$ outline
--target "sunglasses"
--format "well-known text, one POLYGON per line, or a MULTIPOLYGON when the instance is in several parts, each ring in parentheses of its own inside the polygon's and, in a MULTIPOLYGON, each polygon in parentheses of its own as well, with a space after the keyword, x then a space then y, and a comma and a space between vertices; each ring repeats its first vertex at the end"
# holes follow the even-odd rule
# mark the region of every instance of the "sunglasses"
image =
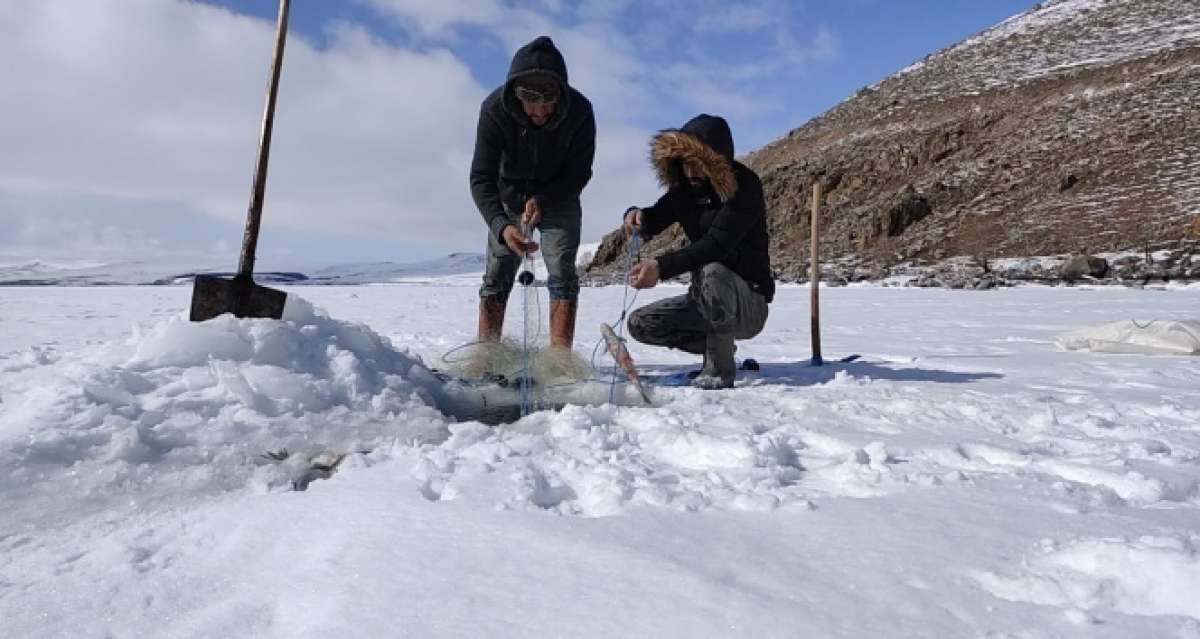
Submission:
POLYGON ((517 98, 523 102, 535 104, 544 103, 553 103, 557 101, 559 93, 555 90, 541 91, 519 85, 515 87, 514 92, 517 98))

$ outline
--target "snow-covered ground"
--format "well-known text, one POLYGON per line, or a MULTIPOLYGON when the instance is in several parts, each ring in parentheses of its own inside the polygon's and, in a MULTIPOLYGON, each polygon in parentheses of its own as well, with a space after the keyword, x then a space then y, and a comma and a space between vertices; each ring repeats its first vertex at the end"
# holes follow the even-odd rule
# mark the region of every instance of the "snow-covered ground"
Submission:
MULTIPOLYGON (((1200 637, 1200 363, 1194 358, 1061 352, 1053 346, 1056 334, 1117 319, 1196 318, 1200 287, 1151 290, 1028 287, 981 292, 859 287, 823 291, 825 356, 863 355, 854 363, 809 367, 807 288, 782 287, 764 334, 740 346, 739 355, 762 361, 762 373, 725 392, 657 387, 654 407, 572 406, 499 427, 449 422, 438 410, 450 397, 427 369, 475 331, 475 290, 454 278, 438 284, 287 288, 314 304, 290 303, 286 322, 218 320, 199 326, 179 319, 191 293, 188 287, 0 288, 0 635, 16 637, 633 636, 658 637, 1200 637), (332 478, 290 491, 311 456, 350 452, 332 478), (258 455, 282 447, 294 454, 278 464, 258 455)), ((576 350, 590 357, 598 323, 620 315, 621 287, 584 289, 576 350)), ((686 369, 690 356, 630 345, 650 377, 686 369)), ((683 289, 663 287, 640 294, 638 305, 683 289)), ((507 330, 518 331, 519 304, 511 305, 507 330)))
MULTIPOLYGON (((223 260, 209 258, 198 263, 195 259, 95 260, 91 259, 55 260, 26 256, 0 255, 0 286, 36 285, 41 286, 68 286, 173 284, 189 282, 195 273, 226 273, 237 264, 233 257, 223 260)), ((257 279, 265 283, 286 282, 302 285, 357 285, 383 283, 428 284, 476 284, 486 263, 484 253, 459 252, 432 259, 414 262, 369 262, 326 265, 314 265, 301 260, 259 262, 257 279)), ((599 241, 580 244, 577 263, 581 269, 586 268, 599 246, 599 241)), ((534 263, 534 273, 543 280, 547 275, 543 260, 534 263)))

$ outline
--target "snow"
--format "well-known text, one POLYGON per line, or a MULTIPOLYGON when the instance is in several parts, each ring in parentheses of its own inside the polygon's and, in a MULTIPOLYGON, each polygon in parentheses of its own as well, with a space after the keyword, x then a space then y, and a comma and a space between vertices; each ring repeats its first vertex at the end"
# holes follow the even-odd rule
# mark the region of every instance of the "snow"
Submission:
MULTIPOLYGON (((81 286, 94 285, 187 284, 195 273, 223 273, 236 265, 235 255, 222 260, 207 259, 200 268, 195 260, 150 259, 138 260, 53 260, 0 255, 0 285, 81 286)), ((458 284, 476 281, 485 264, 485 256, 480 253, 453 253, 443 257, 415 262, 371 262, 313 266, 302 260, 283 261, 278 258, 258 263, 256 278, 266 283, 278 281, 309 285, 351 285, 381 283, 437 283, 458 284)))
MULTIPOLYGON (((0 286, 26 285, 53 286, 184 284, 196 273, 225 272, 236 264, 235 257, 205 260, 200 268, 195 260, 165 258, 134 260, 61 259, 53 260, 30 256, 0 255, 0 286)), ((382 283, 475 285, 486 264, 484 253, 458 252, 437 258, 412 262, 365 262, 314 266, 302 260, 284 260, 277 258, 258 263, 258 278, 264 282, 281 281, 299 285, 357 285, 382 283)), ((580 270, 585 269, 600 246, 600 242, 586 242, 579 245, 577 262, 580 270)), ((535 261, 533 272, 543 282, 547 275, 543 260, 535 261)))
MULTIPOLYGON (((1059 334, 1119 319, 1177 319, 1194 316, 1200 288, 1024 287, 981 292, 863 287, 827 289, 821 294, 825 359, 860 353, 859 361, 809 367, 807 288, 782 285, 765 332, 738 349, 763 365, 731 392, 655 387, 656 406, 571 405, 498 427, 447 419, 454 398, 428 370, 473 334, 477 297, 465 275, 442 279, 412 275, 427 284, 291 287, 285 322, 221 318, 199 326, 182 320, 190 287, 0 288, 0 565, 0 612, 5 636, 537 636, 791 636, 1200 637, 1200 373, 1191 357, 1067 352, 1054 345, 1059 334), (348 452, 332 478, 311 475, 308 458, 327 461, 348 452), (260 456, 284 448, 292 455, 279 463, 260 456)), ((619 316, 622 288, 584 288, 576 350, 587 358, 599 323, 619 316)), ((695 365, 690 355, 631 344, 631 352, 651 381, 695 365)), ((638 305, 684 290, 666 286, 639 294, 638 305)), ((506 329, 518 332, 519 305, 512 304, 506 329)))
MULTIPOLYGON (((161 258, 136 260, 54 259, 0 254, 0 286, 29 285, 50 286, 131 285, 154 284, 186 284, 194 273, 225 272, 236 264, 234 256, 220 260, 208 259, 199 268, 195 260, 161 258)), ((385 283, 463 285, 476 285, 487 261, 484 253, 458 252, 437 258, 412 262, 365 262, 315 266, 302 260, 285 261, 278 258, 259 263, 257 278, 265 283, 280 281, 298 285, 357 285, 385 283)), ((578 266, 584 270, 600 245, 599 241, 580 244, 578 266)), ((534 265, 533 272, 543 282, 547 276, 544 261, 538 259, 534 265)))
POLYGON ((390 262, 338 265, 317 269, 310 276, 310 283, 319 284, 363 284, 393 282, 416 283, 450 282, 462 280, 476 281, 485 264, 485 255, 476 253, 453 253, 442 258, 412 263, 399 264, 390 262))
POLYGON ((1200 355, 1200 320, 1180 320, 1139 322, 1135 320, 1126 320, 1095 327, 1083 328, 1059 336, 1056 343, 1065 350, 1086 350, 1094 352, 1182 355, 1200 355))
POLYGON ((872 90, 884 89, 899 78, 919 76, 921 81, 907 86, 917 86, 920 95, 906 95, 906 101, 955 95, 971 95, 1077 69, 1117 64, 1171 50, 1182 50, 1200 43, 1200 14, 1191 0, 1057 0, 1044 2, 959 43, 915 62, 867 89, 872 90))
POLYGON ((158 259, 144 260, 102 260, 92 259, 70 260, 51 260, 9 256, 0 258, 0 285, 74 285, 148 284, 163 281, 170 282, 181 274, 219 270, 222 266, 227 269, 235 263, 231 260, 211 261, 201 268, 197 268, 194 261, 158 259))

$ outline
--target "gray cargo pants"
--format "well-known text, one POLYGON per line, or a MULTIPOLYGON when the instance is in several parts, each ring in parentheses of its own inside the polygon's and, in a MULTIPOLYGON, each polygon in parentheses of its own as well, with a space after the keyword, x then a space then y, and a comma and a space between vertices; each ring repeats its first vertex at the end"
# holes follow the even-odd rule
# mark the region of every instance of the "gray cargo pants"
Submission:
POLYGON ((737 339, 749 339, 761 332, 767 319, 768 305, 764 296, 751 290, 747 282, 731 270, 718 263, 710 263, 692 274, 692 281, 687 294, 662 300, 632 311, 627 323, 630 336, 642 343, 679 349, 694 354, 704 354, 707 334, 732 334, 737 339))
MULTIPOLYGON (((540 233, 540 251, 546 263, 548 274, 547 286, 551 300, 576 301, 579 293, 579 284, 576 268, 576 261, 580 238, 582 211, 578 200, 547 202, 538 229, 540 233)), ((521 256, 513 253, 503 241, 489 232, 486 268, 479 294, 482 298, 496 296, 507 301, 522 261, 521 256)), ((519 227, 520 216, 506 210, 511 220, 519 227)))

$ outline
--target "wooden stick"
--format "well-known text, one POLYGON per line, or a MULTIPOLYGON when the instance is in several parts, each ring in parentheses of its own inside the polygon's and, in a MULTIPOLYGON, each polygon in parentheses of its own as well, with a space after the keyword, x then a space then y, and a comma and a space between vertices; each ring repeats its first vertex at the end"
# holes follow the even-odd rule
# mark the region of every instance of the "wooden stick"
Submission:
POLYGON ((287 32, 290 7, 290 0, 280 0, 278 12, 276 38, 267 93, 258 152, 238 272, 239 278, 250 279, 253 270, 263 207, 275 108, 287 32))
POLYGON ((810 222, 811 236, 810 258, 811 262, 810 279, 810 289, 811 323, 810 328, 812 347, 812 355, 811 364, 815 366, 823 365, 823 359, 821 354, 819 308, 819 286, 820 278, 819 255, 819 227, 821 188, 821 183, 819 179, 813 182, 813 191, 810 222))

